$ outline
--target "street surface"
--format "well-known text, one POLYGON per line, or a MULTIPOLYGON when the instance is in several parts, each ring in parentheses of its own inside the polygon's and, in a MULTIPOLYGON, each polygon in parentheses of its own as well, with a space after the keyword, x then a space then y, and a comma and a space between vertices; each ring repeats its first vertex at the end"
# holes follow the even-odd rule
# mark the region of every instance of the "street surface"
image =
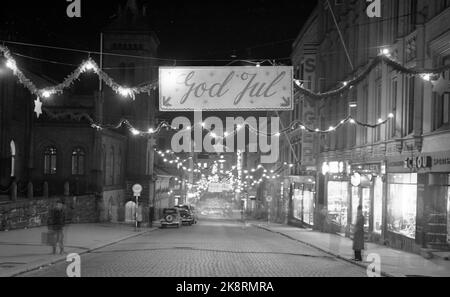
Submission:
MULTIPOLYGON (((333 257, 307 246, 277 234, 235 221, 228 220, 202 220, 195 226, 185 226, 179 229, 160 229, 119 243, 94 252, 81 256, 81 277, 87 277, 363 277, 367 275, 364 269, 333 257)), ((59 263, 55 265, 23 275, 29 277, 65 277, 68 263, 59 263)))

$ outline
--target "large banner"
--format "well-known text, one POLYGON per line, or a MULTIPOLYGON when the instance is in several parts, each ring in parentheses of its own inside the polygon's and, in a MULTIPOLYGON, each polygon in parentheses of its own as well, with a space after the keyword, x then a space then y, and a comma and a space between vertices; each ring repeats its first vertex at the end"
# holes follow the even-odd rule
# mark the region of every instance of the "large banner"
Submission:
POLYGON ((160 110, 169 112, 174 111, 193 111, 197 110, 212 111, 260 111, 293 110, 293 68, 289 66, 257 67, 159 67, 159 90, 160 110))

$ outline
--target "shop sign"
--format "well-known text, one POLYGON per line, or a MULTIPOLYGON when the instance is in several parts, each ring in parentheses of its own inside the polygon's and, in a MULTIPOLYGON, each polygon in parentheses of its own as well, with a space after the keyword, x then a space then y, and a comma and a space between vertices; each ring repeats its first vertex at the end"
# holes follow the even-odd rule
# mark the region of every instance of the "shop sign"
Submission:
POLYGON ((432 158, 428 156, 427 157, 421 156, 419 157, 410 157, 405 160, 404 165, 405 168, 416 170, 421 169, 431 168, 433 166, 432 162, 432 158))
POLYGON ((361 165, 352 165, 352 169, 356 171, 365 171, 369 172, 380 173, 381 172, 381 168, 380 164, 365 164, 361 165))
POLYGON ((323 175, 330 174, 341 174, 345 172, 346 167, 344 162, 324 162, 322 166, 322 173, 323 175))

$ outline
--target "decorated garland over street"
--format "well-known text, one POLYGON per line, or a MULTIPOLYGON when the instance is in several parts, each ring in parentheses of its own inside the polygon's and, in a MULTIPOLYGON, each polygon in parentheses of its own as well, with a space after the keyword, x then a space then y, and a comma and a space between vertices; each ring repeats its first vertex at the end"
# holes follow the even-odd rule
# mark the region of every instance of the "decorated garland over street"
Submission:
POLYGON ((402 73, 412 75, 419 75, 426 81, 431 81, 434 87, 432 90, 441 94, 450 88, 450 81, 444 79, 440 74, 450 69, 450 65, 447 65, 433 69, 407 68, 398 63, 389 57, 388 55, 380 54, 368 64, 360 74, 351 80, 346 82, 342 86, 337 89, 323 93, 315 93, 301 86, 301 81, 295 80, 298 92, 305 96, 315 99, 323 99, 341 95, 359 84, 365 79, 367 78, 371 71, 384 62, 395 70, 402 73))
MULTIPOLYGON (((132 98, 134 101, 136 95, 150 92, 157 89, 159 83, 152 83, 136 87, 127 87, 119 84, 98 66, 96 62, 90 58, 84 61, 61 83, 52 87, 48 87, 40 89, 20 70, 12 54, 8 48, 0 45, 0 51, 6 59, 6 66, 11 70, 21 84, 37 97, 35 101, 35 112, 38 118, 42 113, 42 103, 41 98, 48 98, 55 94, 61 94, 78 80, 83 73, 90 72, 96 73, 100 80, 110 87, 113 91, 122 96, 132 98)), ((350 81, 344 83, 342 87, 325 93, 315 93, 303 87, 299 80, 294 80, 297 90, 303 95, 313 99, 323 99, 341 95, 360 83, 370 74, 372 70, 381 64, 385 63, 396 71, 406 74, 420 76, 426 81, 433 83, 433 91, 442 94, 450 89, 450 81, 444 78, 441 73, 450 69, 450 65, 447 65, 432 69, 408 68, 401 65, 392 59, 389 54, 381 53, 367 65, 361 73, 350 81)), ((378 122, 373 124, 367 123, 363 123, 354 119, 349 115, 338 123, 337 125, 325 130, 309 127, 298 121, 294 121, 285 129, 279 133, 273 134, 268 134, 258 131, 257 127, 253 127, 247 124, 248 129, 256 133, 263 134, 267 136, 279 136, 284 133, 288 133, 298 129, 304 130, 313 133, 329 133, 334 131, 347 123, 355 124, 369 128, 375 128, 386 123, 389 119, 395 117, 390 113, 387 119, 378 119, 378 122)), ((63 118, 69 116, 76 120, 86 119, 94 129, 118 129, 124 126, 128 128, 133 135, 147 135, 159 133, 162 128, 166 128, 174 130, 179 130, 166 123, 162 123, 155 129, 150 129, 147 131, 141 131, 132 126, 128 120, 122 120, 116 125, 107 125, 103 126, 94 122, 94 120, 86 114, 78 114, 68 113, 56 114, 44 108, 45 113, 53 118, 63 118)), ((231 135, 225 135, 222 140, 234 135, 244 127, 240 127, 231 135)), ((220 139, 220 137, 215 137, 212 135, 213 138, 220 139)))

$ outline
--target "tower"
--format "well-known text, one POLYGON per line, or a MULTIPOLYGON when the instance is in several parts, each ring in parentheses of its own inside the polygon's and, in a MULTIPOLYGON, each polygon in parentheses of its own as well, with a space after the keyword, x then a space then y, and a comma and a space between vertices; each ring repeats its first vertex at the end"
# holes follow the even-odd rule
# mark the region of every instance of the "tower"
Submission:
MULTIPOLYGON (((150 20, 147 15, 145 6, 140 5, 134 0, 128 0, 125 5, 119 7, 116 19, 103 30, 102 39, 103 52, 108 53, 103 55, 103 69, 109 73, 118 83, 127 87, 134 87, 153 83, 157 86, 158 70, 157 60, 152 58, 156 56, 159 44, 159 40, 152 30, 150 20)), ((125 187, 125 200, 133 200, 132 186, 137 183, 141 184, 144 190, 139 201, 148 206, 152 196, 153 140, 146 136, 137 136, 124 129, 122 134, 117 138, 125 140, 125 149, 122 153, 125 161, 123 165, 123 178, 122 183, 125 187)), ((134 98, 124 97, 112 91, 108 88, 103 88, 101 110, 103 124, 117 124, 123 119, 128 120, 132 126, 141 131, 146 131, 155 126, 155 118, 157 107, 157 93, 156 88, 148 93, 138 95, 134 98)))

